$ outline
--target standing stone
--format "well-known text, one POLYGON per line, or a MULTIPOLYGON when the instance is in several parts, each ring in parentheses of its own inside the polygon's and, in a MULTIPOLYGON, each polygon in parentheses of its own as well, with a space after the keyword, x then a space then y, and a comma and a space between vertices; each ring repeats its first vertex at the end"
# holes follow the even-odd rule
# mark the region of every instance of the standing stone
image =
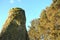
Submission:
POLYGON ((25 23, 26 23, 25 11, 23 9, 19 8, 13 8, 9 11, 9 14, 8 18, 5 23, 2 30, 0 37, 0 40, 29 40, 28 37, 27 30, 26 32, 26 27, 25 23))

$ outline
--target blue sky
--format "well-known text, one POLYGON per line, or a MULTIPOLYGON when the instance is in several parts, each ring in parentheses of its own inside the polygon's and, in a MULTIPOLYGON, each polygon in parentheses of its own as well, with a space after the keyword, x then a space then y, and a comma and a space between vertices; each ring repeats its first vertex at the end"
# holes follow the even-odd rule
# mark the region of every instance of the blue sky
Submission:
POLYGON ((44 9, 52 3, 52 0, 0 0, 0 32, 2 28, 4 23, 5 23, 6 20, 8 15, 9 9, 15 7, 19 7, 24 9, 25 10, 26 18, 26 27, 28 31, 30 29, 28 27, 33 19, 39 18, 40 15, 42 10, 44 9))

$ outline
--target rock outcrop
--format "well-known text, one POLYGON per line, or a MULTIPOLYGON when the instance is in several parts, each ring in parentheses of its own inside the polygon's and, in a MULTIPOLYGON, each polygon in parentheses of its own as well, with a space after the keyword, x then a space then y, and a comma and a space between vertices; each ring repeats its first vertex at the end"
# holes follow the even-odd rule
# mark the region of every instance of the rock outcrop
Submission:
POLYGON ((26 29, 26 24, 25 26, 26 21, 25 12, 22 8, 13 8, 9 11, 9 15, 4 25, 3 24, 3 28, 0 36, 0 40, 29 40, 28 35, 26 29))
POLYGON ((60 0, 53 0, 53 3, 50 5, 51 6, 42 11, 40 18, 38 19, 38 21, 37 21, 38 23, 35 22, 36 20, 35 21, 33 20, 31 24, 32 24, 30 30, 28 33, 29 33, 30 40, 60 40, 60 0), (38 24, 38 27, 37 24, 38 24), (39 22, 38 21, 39 21, 39 22), (34 26, 35 25, 35 26, 34 26))

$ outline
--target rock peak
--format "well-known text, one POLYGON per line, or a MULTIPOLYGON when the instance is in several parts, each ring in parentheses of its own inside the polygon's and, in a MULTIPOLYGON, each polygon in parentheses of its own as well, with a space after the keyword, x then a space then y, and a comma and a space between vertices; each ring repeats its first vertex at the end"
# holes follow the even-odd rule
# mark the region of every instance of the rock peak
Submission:
POLYGON ((21 8, 20 8, 14 7, 16 8, 11 8, 9 12, 9 15, 14 14, 21 14, 21 11, 26 12, 21 8))
POLYGON ((26 28, 26 22, 25 11, 21 8, 14 8, 10 9, 8 18, 5 23, 2 30, 0 37, 0 40, 29 40, 26 28))

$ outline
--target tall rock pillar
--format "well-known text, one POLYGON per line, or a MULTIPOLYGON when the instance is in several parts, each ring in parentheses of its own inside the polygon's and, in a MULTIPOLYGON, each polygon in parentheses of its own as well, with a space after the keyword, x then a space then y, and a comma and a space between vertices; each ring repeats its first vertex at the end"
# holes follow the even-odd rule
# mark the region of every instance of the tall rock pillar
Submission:
POLYGON ((26 23, 25 11, 23 9, 19 8, 13 8, 9 11, 9 15, 4 25, 3 24, 3 28, 0 36, 0 40, 29 40, 28 37, 27 30, 26 32, 26 27, 25 23, 26 23))

